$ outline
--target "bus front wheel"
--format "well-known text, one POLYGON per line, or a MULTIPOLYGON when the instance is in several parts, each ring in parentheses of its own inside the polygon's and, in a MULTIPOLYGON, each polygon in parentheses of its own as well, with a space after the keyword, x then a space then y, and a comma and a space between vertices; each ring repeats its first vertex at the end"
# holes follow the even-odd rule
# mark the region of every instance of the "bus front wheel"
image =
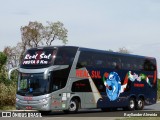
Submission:
POLYGON ((67 110, 62 111, 65 113, 76 113, 78 111, 79 107, 79 101, 75 99, 74 99, 70 101, 69 105, 69 109, 67 110))

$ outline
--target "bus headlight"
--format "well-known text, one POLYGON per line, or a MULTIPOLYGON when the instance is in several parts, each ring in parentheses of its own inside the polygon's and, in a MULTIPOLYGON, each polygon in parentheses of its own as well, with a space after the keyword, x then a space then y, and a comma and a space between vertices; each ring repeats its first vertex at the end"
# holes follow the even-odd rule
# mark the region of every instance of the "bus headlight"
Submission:
POLYGON ((47 102, 47 99, 43 99, 39 101, 42 102, 44 103, 47 102))

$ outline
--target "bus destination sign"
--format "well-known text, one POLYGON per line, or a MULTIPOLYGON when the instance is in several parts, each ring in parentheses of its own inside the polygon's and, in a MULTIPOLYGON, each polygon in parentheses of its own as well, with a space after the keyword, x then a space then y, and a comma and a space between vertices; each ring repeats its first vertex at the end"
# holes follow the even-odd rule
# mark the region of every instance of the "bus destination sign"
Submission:
POLYGON ((23 65, 33 64, 37 65, 35 64, 49 64, 50 60, 51 60, 51 56, 53 55, 49 54, 46 54, 45 52, 39 51, 34 54, 30 55, 31 54, 26 54, 24 58, 23 65))

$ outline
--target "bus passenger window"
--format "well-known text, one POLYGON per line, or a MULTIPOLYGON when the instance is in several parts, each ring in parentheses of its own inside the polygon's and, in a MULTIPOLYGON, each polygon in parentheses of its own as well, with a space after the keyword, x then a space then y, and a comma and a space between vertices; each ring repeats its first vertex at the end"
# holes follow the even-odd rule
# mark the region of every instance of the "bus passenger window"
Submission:
POLYGON ((92 91, 89 80, 87 79, 83 79, 85 80, 81 80, 74 82, 73 82, 71 90, 73 91, 71 92, 91 92, 92 91))
POLYGON ((156 67, 155 66, 153 63, 153 60, 147 59, 145 59, 143 65, 144 70, 147 71, 154 71, 156 67))
POLYGON ((85 67, 88 66, 92 66, 92 64, 91 55, 89 53, 85 52, 81 52, 79 57, 78 62, 76 67, 79 68, 85 67))
POLYGON ((76 54, 77 49, 71 48, 59 48, 57 53, 56 56, 54 63, 56 65, 72 65, 74 58, 76 54))
POLYGON ((117 64, 118 63, 114 62, 112 64, 112 68, 116 68, 117 64))
POLYGON ((54 84, 53 87, 53 91, 58 90, 58 86, 54 84))
POLYGON ((135 63, 133 66, 134 71, 135 70, 137 69, 137 65, 135 63))

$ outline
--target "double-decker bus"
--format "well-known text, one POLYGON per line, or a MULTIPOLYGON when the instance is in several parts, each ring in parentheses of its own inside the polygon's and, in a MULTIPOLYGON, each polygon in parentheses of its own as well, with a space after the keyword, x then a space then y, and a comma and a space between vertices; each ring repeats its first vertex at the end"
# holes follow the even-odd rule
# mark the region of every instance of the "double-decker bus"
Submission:
POLYGON ((42 112, 49 112, 53 110, 62 110, 65 112, 77 112, 81 108, 100 108, 104 111, 110 108, 127 108, 128 110, 143 109, 145 105, 155 104, 157 99, 157 72, 156 59, 152 57, 148 57, 128 54, 98 50, 86 48, 71 46, 52 46, 48 47, 42 47, 32 48, 26 51, 20 66, 9 71, 9 77, 13 70, 17 70, 19 74, 18 79, 18 85, 16 97, 16 109, 27 109, 38 110, 42 112))

